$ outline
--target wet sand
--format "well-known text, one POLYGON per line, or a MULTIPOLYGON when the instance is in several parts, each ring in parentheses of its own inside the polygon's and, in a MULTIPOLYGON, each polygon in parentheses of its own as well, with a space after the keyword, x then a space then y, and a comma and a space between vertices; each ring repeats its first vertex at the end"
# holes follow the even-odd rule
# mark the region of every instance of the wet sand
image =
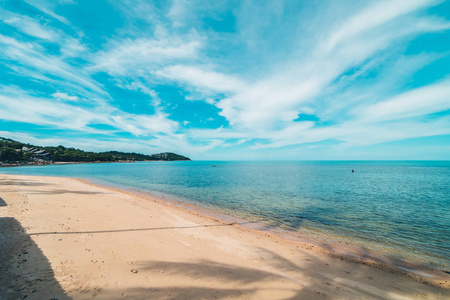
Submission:
POLYGON ((390 270, 353 262, 327 254, 312 245, 293 242, 262 232, 250 230, 187 210, 153 199, 113 189, 92 185, 76 179, 48 177, 0 175, 0 299, 241 299, 449 299, 449 278, 415 278, 390 270))

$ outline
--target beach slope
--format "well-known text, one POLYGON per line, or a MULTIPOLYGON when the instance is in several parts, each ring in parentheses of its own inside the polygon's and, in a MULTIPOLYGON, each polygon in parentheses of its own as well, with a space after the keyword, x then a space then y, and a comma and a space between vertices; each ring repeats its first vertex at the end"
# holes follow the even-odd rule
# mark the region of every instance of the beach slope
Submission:
POLYGON ((248 299, 445 299, 450 297, 449 290, 419 281, 398 273, 344 260, 315 251, 311 246, 288 241, 266 234, 244 229, 236 224, 229 224, 153 199, 113 189, 96 186, 76 179, 47 177, 0 175, 0 299, 248 299))

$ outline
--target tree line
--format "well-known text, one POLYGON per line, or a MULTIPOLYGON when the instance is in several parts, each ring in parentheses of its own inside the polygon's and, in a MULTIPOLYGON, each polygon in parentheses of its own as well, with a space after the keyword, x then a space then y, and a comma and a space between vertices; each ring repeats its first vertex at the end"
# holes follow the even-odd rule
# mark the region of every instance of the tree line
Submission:
POLYGON ((102 152, 89 152, 74 148, 67 148, 61 145, 56 147, 47 147, 37 146, 12 140, 13 139, 0 138, 0 161, 5 162, 29 162, 39 160, 45 160, 55 162, 103 162, 126 161, 141 161, 164 160, 170 161, 173 160, 190 160, 189 158, 173 153, 161 153, 150 155, 138 154, 140 153, 114 151, 102 152), (35 153, 41 151, 40 155, 35 153))

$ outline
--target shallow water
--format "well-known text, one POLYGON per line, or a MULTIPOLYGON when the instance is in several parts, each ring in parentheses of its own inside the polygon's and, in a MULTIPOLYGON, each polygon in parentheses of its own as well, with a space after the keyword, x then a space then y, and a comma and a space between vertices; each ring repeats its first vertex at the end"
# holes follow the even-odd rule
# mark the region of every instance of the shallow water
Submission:
POLYGON ((190 161, 184 162, 149 162, 31 166, 0 169, 0 173, 9 174, 58 176, 85 178, 97 183, 161 195, 183 202, 203 207, 246 219, 259 221, 272 228, 285 230, 321 241, 346 242, 366 248, 370 251, 445 270, 450 270, 450 162, 446 161, 375 161, 266 162, 242 162, 190 161))

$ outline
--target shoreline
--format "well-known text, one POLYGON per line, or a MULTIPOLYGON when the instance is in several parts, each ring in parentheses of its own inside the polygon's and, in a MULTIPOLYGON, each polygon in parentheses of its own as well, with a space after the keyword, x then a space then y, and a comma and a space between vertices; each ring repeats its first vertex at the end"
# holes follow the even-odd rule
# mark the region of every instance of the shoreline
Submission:
POLYGON ((0 168, 24 167, 29 166, 39 166, 56 165, 60 165, 81 164, 90 164, 111 163, 133 163, 137 161, 94 161, 92 162, 25 162, 9 164, 0 164, 0 168))
POLYGON ((161 196, 131 188, 127 189, 93 182, 87 179, 64 177, 76 180, 94 186, 113 190, 119 192, 134 194, 148 201, 153 201, 165 205, 186 211, 194 215, 213 221, 232 224, 241 230, 245 230, 260 235, 264 235, 290 242, 298 244, 312 251, 350 262, 367 265, 376 268, 404 275, 425 283, 450 289, 450 277, 448 271, 437 268, 433 268, 428 265, 407 261, 387 255, 382 255, 372 250, 350 243, 345 240, 342 241, 343 245, 339 243, 326 240, 318 240, 313 237, 300 234, 288 229, 274 229, 262 222, 249 220, 244 217, 239 217, 212 209, 174 199, 167 194, 161 196))
POLYGON ((75 162, 25 162, 9 164, 0 164, 0 168, 4 167, 7 168, 12 167, 33 166, 59 165, 81 164, 99 164, 106 163, 104 164, 111 163, 126 163, 147 162, 157 162, 178 161, 191 161, 189 160, 119 160, 117 161, 91 161, 83 162, 85 161, 75 162))
POLYGON ((393 298, 398 297, 444 299, 450 295, 448 282, 423 279, 397 271, 370 266, 324 253, 313 246, 288 240, 270 233, 243 227, 239 224, 230 222, 156 198, 112 187, 107 187, 75 178, 11 175, 1 174, 0 179, 0 226, 7 221, 11 224, 0 239, 0 246, 7 250, 0 253, 3 262, 0 271, 8 275, 0 280, 0 296, 19 294, 30 299, 54 298, 63 299, 83 299, 94 297, 101 299, 120 298, 143 299, 151 295, 158 299, 175 298, 181 299, 198 298, 280 299, 367 298, 393 298))

